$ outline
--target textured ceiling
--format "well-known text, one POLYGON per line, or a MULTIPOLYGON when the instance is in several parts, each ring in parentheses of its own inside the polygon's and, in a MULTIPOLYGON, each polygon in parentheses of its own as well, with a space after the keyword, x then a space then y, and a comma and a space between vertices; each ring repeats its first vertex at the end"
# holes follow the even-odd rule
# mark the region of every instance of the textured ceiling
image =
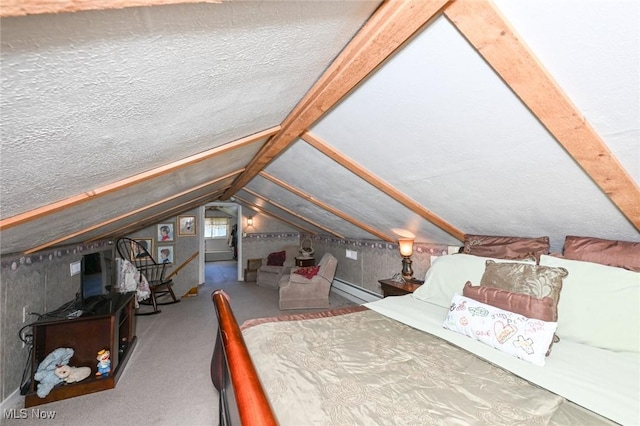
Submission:
MULTIPOLYGON (((3 254, 111 236, 223 197, 237 176, 264 154, 263 145, 287 123, 286 119, 378 7, 379 2, 230 2, 219 4, 195 4, 1 18, 1 162, 0 211, 3 221, 0 245, 3 254), (221 150, 199 160, 198 154, 221 150)), ((338 103, 307 128, 310 136, 295 139, 254 177, 235 195, 307 231, 347 238, 393 240, 395 228, 410 230, 420 241, 457 245, 461 233, 552 237, 552 248, 559 250, 566 234, 639 241, 637 210, 620 208, 598 184, 628 176, 633 185, 623 195, 640 206, 640 5, 622 0, 512 2, 501 0, 492 4, 573 105, 578 116, 593 129, 619 163, 619 170, 591 177, 526 102, 514 93, 511 84, 522 84, 517 69, 507 78, 498 73, 448 16, 440 13, 338 103), (333 153, 326 155, 307 141, 319 139, 333 153), (355 171, 362 170, 374 177, 366 178, 355 171), (393 196, 386 185, 402 194, 393 196)), ((545 88, 541 87, 538 103, 544 103, 545 88)))

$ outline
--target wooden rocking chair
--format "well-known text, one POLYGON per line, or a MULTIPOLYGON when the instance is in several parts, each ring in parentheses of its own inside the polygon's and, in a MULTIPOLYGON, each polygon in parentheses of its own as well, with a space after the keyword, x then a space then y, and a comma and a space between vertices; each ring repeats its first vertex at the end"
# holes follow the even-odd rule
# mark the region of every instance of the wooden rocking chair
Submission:
POLYGON ((139 302, 142 305, 152 305, 153 310, 149 312, 142 312, 138 311, 135 315, 150 315, 160 313, 157 305, 166 305, 180 302, 180 299, 176 298, 172 288, 173 283, 171 279, 165 279, 167 263, 157 263, 145 246, 138 241, 128 238, 119 238, 116 243, 117 250, 121 258, 127 260, 132 263, 147 280, 149 285, 150 293, 149 299, 139 302), (170 296, 170 300, 163 302, 159 302, 158 297, 170 296))

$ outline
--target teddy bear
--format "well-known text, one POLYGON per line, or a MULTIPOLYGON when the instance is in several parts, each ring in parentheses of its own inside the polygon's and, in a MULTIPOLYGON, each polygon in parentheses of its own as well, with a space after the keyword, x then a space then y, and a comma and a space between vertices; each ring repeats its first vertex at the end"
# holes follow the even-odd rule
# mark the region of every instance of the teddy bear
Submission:
POLYGON ((59 366, 66 365, 74 354, 74 350, 70 348, 57 348, 48 355, 39 365, 33 379, 39 382, 36 393, 41 398, 45 398, 54 387, 64 380, 55 374, 55 371, 59 366))
POLYGON ((67 365, 63 365, 57 367, 53 373, 67 383, 72 383, 81 381, 88 377, 91 373, 91 367, 74 367, 67 365))

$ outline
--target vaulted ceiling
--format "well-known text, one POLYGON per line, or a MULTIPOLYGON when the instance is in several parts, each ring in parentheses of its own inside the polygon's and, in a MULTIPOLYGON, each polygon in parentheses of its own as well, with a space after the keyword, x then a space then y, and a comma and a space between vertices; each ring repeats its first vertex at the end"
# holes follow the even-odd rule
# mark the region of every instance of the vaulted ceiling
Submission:
POLYGON ((553 248, 560 249, 565 235, 584 235, 640 242, 640 8, 632 0, 552 1, 419 0, 413 1, 244 1, 204 2, 180 0, 59 1, 1 1, 1 108, 0 243, 2 255, 120 236, 209 202, 233 200, 307 232, 353 239, 396 240, 395 229, 409 230, 418 241, 458 245, 465 233, 551 237, 553 248))

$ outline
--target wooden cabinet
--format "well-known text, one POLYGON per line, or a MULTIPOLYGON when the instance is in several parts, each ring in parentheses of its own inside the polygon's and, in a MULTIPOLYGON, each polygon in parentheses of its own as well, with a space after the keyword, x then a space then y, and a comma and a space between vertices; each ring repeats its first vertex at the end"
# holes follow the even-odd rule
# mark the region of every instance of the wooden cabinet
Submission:
POLYGON ((313 257, 296 257, 295 259, 295 263, 297 267, 302 267, 315 266, 315 258, 313 257))
POLYGON ((135 306, 134 301, 135 292, 124 294, 115 294, 96 307, 93 313, 70 319, 66 317, 51 319, 44 319, 35 323, 32 327, 33 333, 33 356, 31 362, 31 385, 25 397, 25 408, 108 389, 114 388, 131 355, 136 342, 135 306), (91 367, 93 373, 86 379, 78 383, 61 384, 53 388, 45 398, 40 398, 36 393, 38 382, 34 381, 33 377, 39 365, 56 348, 71 348, 75 351, 68 365, 76 367, 91 367), (104 348, 110 351, 111 369, 108 377, 97 378, 95 374, 97 369, 97 353, 104 348))
POLYGON ((394 281, 390 279, 385 279, 383 280, 379 280, 383 293, 383 297, 392 296, 396 296, 409 294, 414 292, 423 282, 419 281, 402 282, 394 281))

